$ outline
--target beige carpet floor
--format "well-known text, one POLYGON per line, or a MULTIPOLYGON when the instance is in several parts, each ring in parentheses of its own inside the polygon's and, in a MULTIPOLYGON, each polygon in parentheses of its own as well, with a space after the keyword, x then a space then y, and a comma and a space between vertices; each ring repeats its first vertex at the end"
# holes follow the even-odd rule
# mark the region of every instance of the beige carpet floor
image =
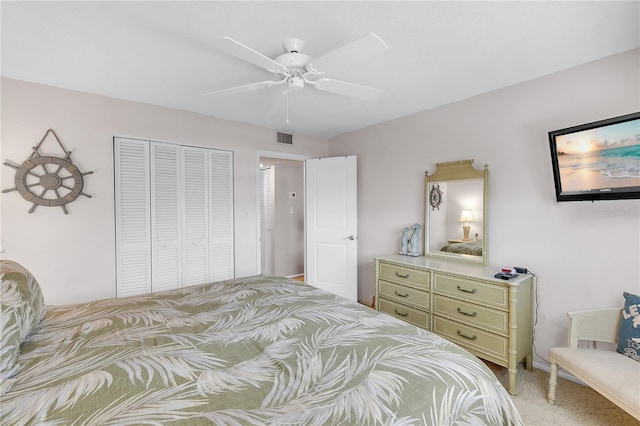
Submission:
MULTIPOLYGON (((549 373, 543 370, 535 369, 529 372, 520 364, 517 375, 517 395, 511 397, 523 418, 526 426, 548 426, 552 425, 573 426, 629 426, 640 425, 640 422, 596 392, 588 387, 559 377, 556 392, 556 400, 555 405, 550 405, 547 400, 549 373)), ((508 386, 508 369, 486 362, 506 389, 508 386)))

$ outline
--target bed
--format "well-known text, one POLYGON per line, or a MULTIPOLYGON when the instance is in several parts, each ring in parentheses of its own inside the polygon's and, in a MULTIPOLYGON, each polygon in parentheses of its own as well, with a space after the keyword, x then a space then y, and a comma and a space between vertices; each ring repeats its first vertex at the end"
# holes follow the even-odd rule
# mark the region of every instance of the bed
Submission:
POLYGON ((139 296, 63 306, 46 306, 35 278, 15 262, 2 261, 2 336, 0 424, 80 424, 84 425, 179 424, 198 425, 275 424, 298 425, 329 424, 419 424, 442 425, 465 424, 522 424, 522 419, 504 388, 482 362, 461 348, 433 334, 379 312, 288 278, 255 276, 139 296))
POLYGON ((440 249, 440 251, 445 252, 451 253, 464 254, 476 256, 482 256, 482 242, 470 241, 468 242, 462 242, 450 243, 440 249))

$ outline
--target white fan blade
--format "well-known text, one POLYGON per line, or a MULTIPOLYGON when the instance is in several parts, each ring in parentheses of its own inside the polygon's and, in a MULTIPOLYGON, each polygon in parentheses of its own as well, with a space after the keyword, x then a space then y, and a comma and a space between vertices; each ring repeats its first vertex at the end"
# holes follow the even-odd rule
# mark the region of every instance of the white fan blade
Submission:
POLYGON ((287 69, 277 62, 246 46, 228 37, 213 39, 213 46, 217 49, 226 53, 253 64, 268 71, 275 73, 282 70, 286 70, 287 69))
POLYGON ((286 81, 284 79, 280 81, 263 81, 235 87, 219 90, 203 93, 202 96, 214 95, 219 96, 224 96, 228 95, 248 92, 270 87, 280 84, 286 81))
POLYGON ((340 67, 348 66, 354 63, 386 51, 388 47, 384 41, 374 33, 370 33, 362 37, 322 56, 312 61, 307 65, 307 69, 312 69, 324 73, 340 67))
POLYGON ((360 85, 343 81, 325 78, 322 78, 314 82, 315 87, 320 90, 368 101, 375 101, 381 97, 385 90, 360 85))

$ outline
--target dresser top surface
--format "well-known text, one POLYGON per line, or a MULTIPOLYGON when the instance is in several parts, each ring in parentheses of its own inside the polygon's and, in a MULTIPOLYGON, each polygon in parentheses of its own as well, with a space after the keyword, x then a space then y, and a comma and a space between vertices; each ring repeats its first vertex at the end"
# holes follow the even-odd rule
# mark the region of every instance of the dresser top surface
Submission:
POLYGON ((420 256, 414 257, 396 254, 389 254, 391 255, 376 256, 374 260, 386 261, 409 266, 420 267, 445 273, 458 274, 476 278, 489 280, 507 285, 517 285, 530 278, 531 274, 519 274, 519 276, 506 280, 495 278, 494 275, 500 271, 500 267, 451 260, 426 256, 420 256))

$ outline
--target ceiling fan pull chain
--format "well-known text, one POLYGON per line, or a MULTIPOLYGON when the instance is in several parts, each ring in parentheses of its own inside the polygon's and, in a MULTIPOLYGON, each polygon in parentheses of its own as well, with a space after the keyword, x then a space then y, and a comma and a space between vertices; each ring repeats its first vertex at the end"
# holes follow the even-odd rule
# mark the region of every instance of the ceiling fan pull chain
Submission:
POLYGON ((285 96, 286 96, 286 124, 289 124, 289 93, 287 92, 285 96))

